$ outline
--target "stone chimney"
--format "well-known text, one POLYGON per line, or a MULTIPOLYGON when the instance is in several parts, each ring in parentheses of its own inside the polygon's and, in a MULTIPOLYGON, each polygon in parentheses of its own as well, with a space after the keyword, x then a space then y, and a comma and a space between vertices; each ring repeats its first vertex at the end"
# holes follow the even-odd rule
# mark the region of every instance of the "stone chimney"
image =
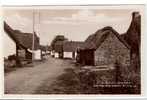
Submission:
POLYGON ((139 12, 133 12, 132 15, 132 19, 133 19, 140 16, 139 12))

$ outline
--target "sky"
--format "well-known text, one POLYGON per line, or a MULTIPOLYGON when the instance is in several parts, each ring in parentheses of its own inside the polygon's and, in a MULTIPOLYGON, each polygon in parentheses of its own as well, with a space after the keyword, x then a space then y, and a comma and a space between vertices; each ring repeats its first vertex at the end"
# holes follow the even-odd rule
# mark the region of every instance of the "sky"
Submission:
MULTIPOLYGON (((49 45, 50 43, 56 35, 63 35, 70 40, 75 41, 83 41, 91 34, 95 33, 97 30, 102 28, 106 26, 110 26, 114 28, 117 32, 121 34, 126 32, 131 22, 132 16, 133 15, 131 15, 133 11, 138 11, 140 10, 132 9, 103 9, 78 9, 67 9, 61 8, 63 9, 38 9, 34 10, 34 26, 35 31, 40 38, 40 44, 45 45, 49 45)), ((27 32, 32 33, 33 31, 33 10, 31 9, 5 9, 3 10, 4 20, 14 29, 20 30, 23 32, 27 32)))

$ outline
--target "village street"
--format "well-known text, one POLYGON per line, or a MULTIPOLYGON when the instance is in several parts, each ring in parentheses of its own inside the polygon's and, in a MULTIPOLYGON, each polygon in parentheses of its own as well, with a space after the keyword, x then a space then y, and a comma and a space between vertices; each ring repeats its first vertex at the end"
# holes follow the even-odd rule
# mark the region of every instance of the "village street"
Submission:
POLYGON ((27 67, 21 68, 11 72, 6 75, 5 76, 5 93, 14 94, 30 94, 34 93, 36 89, 43 84, 45 80, 48 80, 51 84, 56 78, 57 77, 63 73, 65 68, 70 67, 68 62, 68 60, 66 61, 65 59, 65 61, 61 59, 57 59, 50 56, 44 61, 39 64, 38 64, 33 67, 27 67))
POLYGON ((115 9, 111 5, 112 9, 105 9, 105 7, 101 9, 91 9, 87 9, 88 5, 85 10, 84 8, 78 6, 78 10, 75 5, 76 11, 73 6, 72 9, 63 8, 59 9, 41 9, 31 8, 24 10, 19 9, 17 10, 4 10, 3 33, 2 31, 3 43, 3 49, 2 56, 4 63, 4 94, 141 94, 141 61, 140 57, 141 31, 141 27, 142 15, 144 15, 144 8, 139 5, 136 10, 134 6, 132 9, 125 9, 121 7, 120 11, 115 9), (105 16, 98 16, 103 15, 105 16))

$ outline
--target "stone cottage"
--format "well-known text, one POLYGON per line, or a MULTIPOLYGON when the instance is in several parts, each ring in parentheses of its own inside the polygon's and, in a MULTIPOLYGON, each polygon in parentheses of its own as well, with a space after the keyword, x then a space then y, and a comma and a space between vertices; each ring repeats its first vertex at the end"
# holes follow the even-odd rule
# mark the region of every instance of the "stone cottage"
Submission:
POLYGON ((99 30, 95 33, 89 36, 85 41, 84 48, 81 48, 78 50, 79 54, 79 59, 78 59, 80 63, 88 65, 93 65, 97 66, 100 65, 104 65, 115 64, 116 62, 122 65, 123 66, 129 66, 130 64, 130 48, 129 46, 120 36, 112 27, 105 27, 99 30))

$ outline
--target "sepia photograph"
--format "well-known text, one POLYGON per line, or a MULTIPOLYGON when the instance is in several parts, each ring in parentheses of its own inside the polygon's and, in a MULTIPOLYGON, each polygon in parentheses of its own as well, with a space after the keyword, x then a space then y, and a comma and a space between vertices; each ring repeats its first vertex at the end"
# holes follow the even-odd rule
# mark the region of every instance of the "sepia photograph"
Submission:
POLYGON ((65 95, 72 94, 91 94, 102 95, 106 94, 115 95, 123 94, 132 95, 140 95, 142 90, 141 89, 141 48, 142 20, 144 13, 144 5, 95 5, 75 6, 69 5, 67 6, 50 6, 40 7, 36 6, 22 7, 3 7, 3 46, 4 72, 4 94, 33 94, 40 95, 61 94, 65 95))

